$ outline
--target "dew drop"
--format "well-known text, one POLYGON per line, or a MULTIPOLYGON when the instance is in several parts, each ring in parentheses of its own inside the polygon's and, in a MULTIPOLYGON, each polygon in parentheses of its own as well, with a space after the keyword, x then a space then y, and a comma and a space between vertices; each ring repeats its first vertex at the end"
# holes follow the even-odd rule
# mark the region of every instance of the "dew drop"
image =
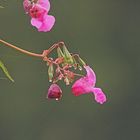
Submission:
POLYGON ((82 71, 82 67, 79 67, 79 70, 82 71))

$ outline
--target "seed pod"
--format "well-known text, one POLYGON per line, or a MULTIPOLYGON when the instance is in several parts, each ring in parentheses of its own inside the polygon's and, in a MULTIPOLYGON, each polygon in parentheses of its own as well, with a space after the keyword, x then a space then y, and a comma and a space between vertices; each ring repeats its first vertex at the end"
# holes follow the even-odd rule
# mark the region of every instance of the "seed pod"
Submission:
POLYGON ((64 54, 60 48, 59 46, 57 49, 58 58, 59 57, 63 57, 64 59, 64 54))
POLYGON ((63 45, 63 50, 65 59, 67 63, 72 64, 74 63, 73 59, 70 53, 66 47, 67 46, 63 45))
POLYGON ((49 82, 52 82, 53 77, 54 73, 54 70, 52 62, 51 64, 49 64, 48 72, 49 78, 49 82))
POLYGON ((79 56, 78 59, 81 65, 86 66, 86 64, 79 56))

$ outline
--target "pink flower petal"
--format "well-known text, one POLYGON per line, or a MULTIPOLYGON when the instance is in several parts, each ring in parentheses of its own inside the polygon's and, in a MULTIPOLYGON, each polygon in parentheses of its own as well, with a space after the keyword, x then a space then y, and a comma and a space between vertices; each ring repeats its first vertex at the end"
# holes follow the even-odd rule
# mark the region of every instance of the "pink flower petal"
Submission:
POLYGON ((96 76, 94 72, 89 66, 88 66, 83 67, 86 69, 87 75, 86 76, 88 80, 88 84, 89 84, 93 86, 95 86, 96 80, 96 76))
POLYGON ((41 19, 45 16, 44 15, 48 13, 48 12, 45 8, 38 4, 34 4, 36 5, 33 5, 29 12, 29 14, 32 18, 41 19))
POLYGON ((82 77, 84 78, 81 78, 74 83, 72 87, 72 93, 76 96, 80 96, 78 95, 85 94, 91 92, 91 90, 92 86, 90 85, 89 85, 87 77, 82 77))
POLYGON ((50 9, 50 4, 49 0, 38 0, 38 2, 36 2, 47 10, 47 13, 50 9))
POLYGON ((96 102, 101 103, 99 104, 104 104, 102 103, 106 102, 106 97, 102 90, 99 88, 95 88, 96 80, 96 76, 94 72, 89 66, 85 66, 84 68, 85 68, 87 72, 86 76, 81 78, 74 83, 72 87, 72 93, 76 96, 78 96, 84 94, 90 93, 92 92, 94 94, 96 102))
POLYGON ((37 28, 39 29, 41 27, 42 23, 41 21, 35 18, 32 18, 31 20, 31 24, 37 28))
POLYGON ((44 19, 41 26, 38 30, 38 31, 42 31, 46 32, 51 30, 55 22, 55 20, 54 16, 46 15, 45 14, 44 19))
POLYGON ((93 88, 93 90, 92 90, 94 94, 96 102, 101 103, 99 104, 104 104, 102 103, 106 102, 106 100, 107 100, 105 95, 101 89, 99 88, 93 88))
POLYGON ((80 96, 78 95, 85 94, 91 92, 93 87, 95 86, 96 80, 96 76, 94 72, 94 71, 88 66, 83 67, 86 69, 87 73, 87 75, 86 76, 81 78, 74 83, 72 87, 72 91, 75 96, 80 96))

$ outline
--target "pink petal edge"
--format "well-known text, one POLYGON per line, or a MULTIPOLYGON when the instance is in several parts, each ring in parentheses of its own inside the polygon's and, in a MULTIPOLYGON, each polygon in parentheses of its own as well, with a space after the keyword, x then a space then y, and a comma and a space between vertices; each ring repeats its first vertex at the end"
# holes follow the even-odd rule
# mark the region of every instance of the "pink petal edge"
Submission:
POLYGON ((38 31, 42 31, 46 32, 51 30, 54 25, 55 21, 55 17, 50 15, 46 15, 45 14, 44 19, 41 26, 38 28, 38 31))
POLYGON ((72 93, 76 96, 80 96, 78 95, 85 94, 91 92, 93 87, 95 86, 96 80, 96 76, 94 72, 89 66, 85 66, 84 68, 85 68, 87 72, 86 76, 83 77, 79 79, 73 84, 72 89, 72 93))
POLYGON ((95 97, 96 102, 101 103, 99 104, 104 104, 102 103, 106 102, 107 98, 106 100, 106 96, 101 89, 102 88, 93 88, 92 91, 95 97))
POLYGON ((38 2, 36 2, 47 10, 47 13, 50 9, 50 4, 49 0, 38 0, 38 2))
POLYGON ((95 86, 96 82, 96 77, 95 72, 88 66, 83 67, 86 69, 87 75, 86 76, 88 80, 89 81, 87 82, 93 86, 95 86))
POLYGON ((35 18, 32 18, 31 21, 32 26, 35 26, 36 28, 40 28, 42 24, 43 23, 39 20, 35 18))

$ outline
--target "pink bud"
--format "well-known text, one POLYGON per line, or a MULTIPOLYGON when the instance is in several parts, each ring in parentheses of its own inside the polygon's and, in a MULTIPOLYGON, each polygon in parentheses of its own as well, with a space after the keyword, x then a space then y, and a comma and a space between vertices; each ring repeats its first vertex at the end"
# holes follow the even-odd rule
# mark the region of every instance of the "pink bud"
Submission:
POLYGON ((60 87, 56 84, 52 84, 48 90, 47 98, 49 99, 53 99, 57 100, 61 99, 62 95, 62 91, 60 87))

